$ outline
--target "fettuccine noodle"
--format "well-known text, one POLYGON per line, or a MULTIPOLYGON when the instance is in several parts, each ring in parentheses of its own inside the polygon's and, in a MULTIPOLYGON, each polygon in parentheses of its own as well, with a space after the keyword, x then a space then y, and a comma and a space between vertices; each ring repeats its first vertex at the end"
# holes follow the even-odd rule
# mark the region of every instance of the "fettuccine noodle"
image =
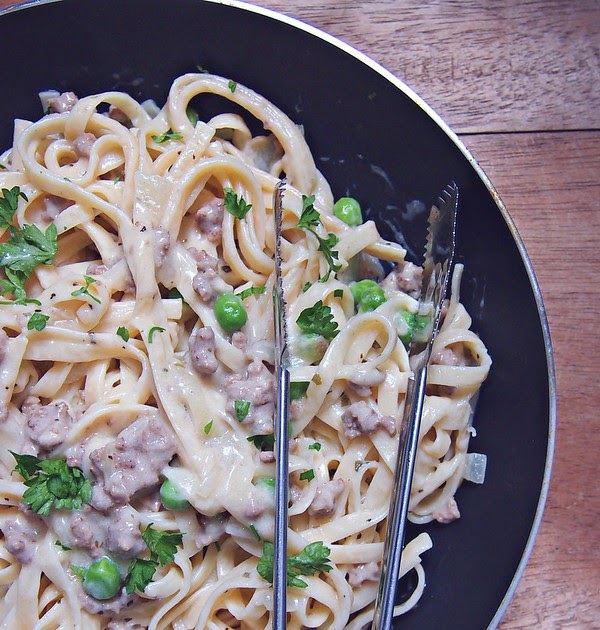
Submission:
MULTIPOLYGON (((288 628, 360 629, 370 623, 377 586, 400 422, 410 369, 405 337, 410 316, 416 314, 420 269, 406 262, 404 248, 381 238, 372 220, 351 227, 334 214, 332 191, 316 167, 300 128, 274 105, 246 87, 202 72, 176 78, 162 110, 115 91, 77 99, 73 94, 53 95, 48 113, 35 123, 16 120, 13 147, 0 157, 0 183, 5 201, 13 195, 16 213, 3 221, 0 266, 4 269, 0 317, 0 628, 14 629, 270 629, 273 589, 257 567, 273 534, 273 312, 274 253, 273 190, 285 174, 282 257, 294 387, 301 388, 291 405, 289 554, 298 556, 314 542, 327 548, 327 567, 300 577, 305 584, 288 589, 288 628), (45 511, 23 495, 34 482, 15 462, 64 460, 70 474, 79 470, 92 486, 80 504, 53 503, 45 511), (5 248, 27 230, 32 225, 49 238, 56 227, 57 254, 20 273, 5 248), (118 569, 118 591, 107 597, 94 590, 90 566, 104 557, 118 569), (239 294, 248 321, 224 327, 217 304, 220 295, 239 294), (351 283, 367 278, 378 284, 385 297, 374 309, 360 309, 351 283), (301 316, 318 304, 338 326, 331 335, 305 330, 301 316), (223 113, 202 121, 202 94, 217 95, 247 114, 223 113), (172 554, 162 561, 146 538, 151 531, 176 535, 172 554), (143 561, 155 564, 151 579, 132 587, 130 580, 143 561), (297 224, 310 205, 318 215, 310 230, 297 224), (260 122, 266 135, 252 134, 246 114, 260 122), (167 479, 176 496, 171 501, 158 492, 167 479), (231 203, 251 207, 243 217, 231 211, 231 203), (321 242, 327 239, 334 256, 328 262, 321 242)), ((458 265, 433 354, 409 515, 415 523, 458 519, 455 491, 472 467, 468 453, 473 400, 490 367, 490 359, 459 299, 460 271, 458 265)), ((423 532, 405 546, 400 575, 415 571, 417 588, 396 613, 412 608, 425 587, 421 557, 433 544, 423 532)))

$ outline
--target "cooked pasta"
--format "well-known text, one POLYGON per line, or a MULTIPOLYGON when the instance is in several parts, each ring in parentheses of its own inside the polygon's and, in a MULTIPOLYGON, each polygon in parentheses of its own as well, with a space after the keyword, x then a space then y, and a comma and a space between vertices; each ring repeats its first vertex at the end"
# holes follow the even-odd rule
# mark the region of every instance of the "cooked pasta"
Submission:
MULTIPOLYGON (((417 321, 420 269, 406 261, 403 247, 382 239, 375 224, 336 212, 330 187, 317 169, 301 129, 271 103, 248 88, 217 76, 200 73, 176 78, 163 109, 114 91, 78 99, 73 93, 45 95, 49 110, 38 122, 16 120, 13 146, 0 157, 0 268, 0 444, 0 628, 21 629, 270 629, 272 598, 267 550, 273 535, 273 333, 274 231, 272 205, 274 187, 285 174, 282 257, 292 368, 289 555, 299 566, 288 594, 288 628, 362 629, 373 612, 400 423, 410 367, 406 346, 417 321), (202 119, 204 94, 221 96, 224 113, 202 119), (258 120, 265 132, 250 132, 258 120)), ((459 299, 460 271, 458 265, 433 354, 410 507, 413 522, 451 521, 460 515, 453 495, 469 471, 472 402, 490 367, 489 357, 459 299)), ((421 557, 433 544, 423 532, 405 546, 400 574, 416 571, 417 588, 396 614, 413 607, 425 586, 421 557)))

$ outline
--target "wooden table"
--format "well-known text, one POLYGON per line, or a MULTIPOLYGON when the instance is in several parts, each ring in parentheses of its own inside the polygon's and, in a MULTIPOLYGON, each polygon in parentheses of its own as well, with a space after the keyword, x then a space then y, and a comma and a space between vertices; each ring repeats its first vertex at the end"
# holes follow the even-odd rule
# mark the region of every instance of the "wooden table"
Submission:
MULTIPOLYGON (((600 493, 596 475, 600 446, 600 393, 596 381, 600 346, 595 328, 600 294, 600 4, 597 0, 464 0, 257 0, 257 4, 312 24, 361 50, 406 82, 437 111, 460 136, 492 180, 517 225, 532 260, 543 293, 554 346, 558 388, 558 428, 553 475, 545 514, 533 554, 500 629, 600 629, 600 493)), ((0 0, 0 8, 14 4, 11 0, 0 0)))

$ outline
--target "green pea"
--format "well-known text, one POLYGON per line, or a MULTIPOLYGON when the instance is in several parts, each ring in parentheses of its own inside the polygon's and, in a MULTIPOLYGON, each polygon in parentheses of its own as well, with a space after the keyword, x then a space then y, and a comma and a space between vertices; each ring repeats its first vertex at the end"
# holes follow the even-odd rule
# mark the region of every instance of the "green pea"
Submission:
POLYGON ((179 511, 187 509, 190 505, 188 501, 182 497, 178 489, 169 479, 165 479, 160 488, 159 494, 162 503, 164 507, 170 510, 179 511))
POLYGON ((342 197, 336 201, 333 207, 333 211, 334 215, 348 225, 352 227, 360 225, 363 222, 361 208, 359 203, 356 199, 349 197, 342 197))
POLYGON ((360 301, 360 310, 363 312, 369 312, 374 310, 387 301, 386 300, 384 292, 380 287, 370 289, 364 292, 360 301))
POLYGON ((404 321, 406 325, 406 332, 399 334, 399 338, 407 348, 410 343, 415 333, 419 333, 427 328, 429 324, 429 317, 421 315, 405 310, 401 310, 398 314, 404 321))
POLYGON ((294 340, 293 347, 293 351, 294 355, 306 361, 312 365, 320 362, 323 357, 328 346, 327 340, 322 336, 316 333, 303 333, 294 340))
POLYGON ((350 290, 354 298, 356 307, 362 312, 366 312, 374 310, 386 301, 384 292, 375 280, 365 279, 349 284, 350 290))
POLYGON ((412 338, 413 332, 415 328, 416 322, 416 314, 409 311, 403 310, 398 313, 400 318, 405 321, 398 323, 400 324, 404 323, 406 331, 399 335, 399 338, 406 348, 408 346, 412 338))
POLYGON ((365 291, 372 289, 378 288, 380 286, 373 280, 365 279, 357 282, 350 283, 349 287, 352 294, 354 298, 355 303, 357 307, 360 302, 365 291))
POLYGON ((83 588, 86 593, 97 600, 104 600, 114 597, 119 591, 121 584, 121 578, 118 566, 115 562, 105 555, 92 563, 86 571, 83 581, 83 588))
POLYGON ((214 311, 217 321, 224 331, 230 333, 239 330, 247 322, 247 313, 241 299, 238 296, 228 292, 217 297, 214 306, 214 311))

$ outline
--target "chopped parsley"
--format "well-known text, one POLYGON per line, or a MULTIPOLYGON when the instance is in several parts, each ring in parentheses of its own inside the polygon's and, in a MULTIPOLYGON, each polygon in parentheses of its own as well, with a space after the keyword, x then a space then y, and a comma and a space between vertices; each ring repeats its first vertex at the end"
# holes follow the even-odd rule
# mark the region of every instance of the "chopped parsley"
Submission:
POLYGON ((309 381, 299 381, 297 382, 291 382, 289 388, 289 394, 291 400, 297 400, 303 397, 306 393, 309 386, 309 381))
POLYGON ((62 550, 67 551, 71 551, 72 549, 72 548, 61 543, 60 540, 57 539, 54 544, 57 546, 59 546, 62 550))
POLYGON ((40 304, 39 301, 27 298, 24 285, 36 267, 40 264, 51 264, 57 252, 57 227, 51 223, 43 233, 36 225, 24 224, 21 228, 12 224, 18 205, 18 199, 22 198, 28 202, 27 196, 16 186, 10 189, 3 188, 0 200, 0 227, 6 227, 10 239, 0 244, 0 266, 5 270, 6 278, 0 279, 0 295, 12 294, 17 304, 33 303, 40 304))
POLYGON ((299 479, 302 480, 311 481, 314 479, 315 475, 314 469, 311 468, 306 470, 301 473, 300 472, 299 479))
POLYGON ((81 509, 84 504, 89 504, 92 496, 92 489, 91 484, 81 469, 69 466, 65 459, 40 459, 32 455, 24 454, 17 454, 10 451, 16 462, 15 470, 24 478, 27 489, 23 495, 23 503, 29 507, 35 513, 49 516, 51 509, 81 509))
POLYGON ((338 323, 333 319, 333 315, 330 307, 323 304, 323 300, 319 300, 311 307, 304 309, 297 318, 296 322, 301 331, 306 334, 316 334, 321 336, 328 340, 333 339, 338 333, 338 323))
POLYGON ((264 294, 266 288, 263 284, 263 286, 251 286, 236 294, 243 300, 252 295, 264 294))
POLYGON ((89 287, 97 281, 90 276, 85 275, 83 276, 85 284, 86 285, 74 290, 70 296, 77 297, 81 295, 85 295, 89 297, 97 303, 100 304, 102 300, 95 296, 89 291, 89 287))
POLYGON ((251 404, 249 401, 241 400, 234 400, 234 406, 236 418, 238 422, 242 422, 248 415, 251 404))
POLYGON ((34 312, 30 318, 27 323, 27 330, 33 330, 42 331, 46 326, 49 316, 44 314, 40 312, 34 312))
POLYGON ((338 259, 339 254, 334 248, 339 241, 338 237, 332 233, 328 233, 326 238, 321 237, 316 231, 315 228, 322 224, 319 213, 314 206, 315 195, 308 196, 302 195, 303 209, 299 220, 297 226, 311 232, 317 240, 319 244, 318 250, 322 252, 328 264, 329 269, 325 276, 320 279, 321 282, 326 282, 332 272, 335 273, 342 267, 334 262, 338 259))
POLYGON ((310 229, 319 226, 321 223, 320 215, 314 206, 315 196, 313 195, 308 196, 302 195, 303 208, 297 226, 304 229, 310 229))
POLYGON ((186 115, 190 123, 195 127, 199 120, 199 116, 197 111, 189 105, 186 109, 186 115))
POLYGON ((316 441, 310 445, 309 446, 308 448, 311 450, 320 451, 322 447, 321 443, 317 441, 316 441))
POLYGON ((152 579, 155 571, 159 564, 164 565, 173 561, 177 550, 177 546, 182 544, 183 534, 179 532, 171 533, 154 529, 151 522, 142 534, 142 538, 150 551, 150 559, 136 558, 130 563, 125 581, 126 590, 129 595, 135 591, 143 592, 152 579))
POLYGON ((339 298, 343 298, 344 291, 342 290, 344 289, 335 289, 333 293, 334 297, 339 298))
POLYGON ((116 334, 119 336, 126 342, 130 339, 130 335, 128 330, 125 326, 121 326, 117 328, 116 334))
MULTIPOLYGON (((297 576, 311 576, 323 572, 327 572, 331 571, 333 567, 329 564, 329 559, 330 549, 324 545, 322 541, 317 541, 307 545, 300 554, 288 556, 287 561, 287 585, 300 588, 305 588, 309 585, 297 576)), ((263 544, 263 553, 258 562, 257 569, 258 573, 266 580, 272 584, 273 580, 274 548, 273 543, 266 541, 263 544)))
POLYGON ((156 556, 162 566, 173 561, 178 545, 181 545, 183 534, 178 532, 176 533, 170 533, 154 529, 151 522, 142 534, 142 538, 150 550, 151 554, 156 556))
POLYGON ((151 135, 152 140, 158 144, 162 144, 169 140, 180 140, 183 138, 182 134, 178 132, 174 132, 170 129, 163 134, 159 135, 151 135))
POLYGON ((249 528, 258 542, 262 541, 262 539, 256 528, 253 524, 248 525, 249 528))
POLYGON ((274 440, 274 433, 268 433, 270 434, 256 435, 248 436, 247 440, 253 443, 258 450, 268 449, 271 450, 273 449, 275 441, 274 440))
POLYGON ((236 195, 232 188, 226 187, 224 190, 224 205, 226 210, 235 217, 239 219, 243 219, 252 207, 252 204, 248 204, 243 198, 236 195))
POLYGON ((151 559, 136 558, 130 563, 125 581, 126 593, 131 594, 136 591, 143 592, 151 581, 158 566, 158 561, 151 559))
POLYGON ((160 332, 164 332, 165 328, 158 326, 154 326, 149 330, 148 335, 148 343, 152 343, 153 337, 155 333, 160 332))
POLYGON ((204 425, 203 429, 205 434, 208 436, 213 426, 213 420, 210 420, 209 422, 204 425))
POLYGON ((234 93, 237 87, 237 82, 233 81, 234 80, 229 80, 228 83, 228 87, 231 92, 234 93))
POLYGON ((3 196, 0 199, 0 227, 11 227, 11 224, 18 206, 18 200, 20 196, 23 200, 28 201, 26 194, 20 190, 18 186, 8 189, 2 188, 1 191, 3 196))

